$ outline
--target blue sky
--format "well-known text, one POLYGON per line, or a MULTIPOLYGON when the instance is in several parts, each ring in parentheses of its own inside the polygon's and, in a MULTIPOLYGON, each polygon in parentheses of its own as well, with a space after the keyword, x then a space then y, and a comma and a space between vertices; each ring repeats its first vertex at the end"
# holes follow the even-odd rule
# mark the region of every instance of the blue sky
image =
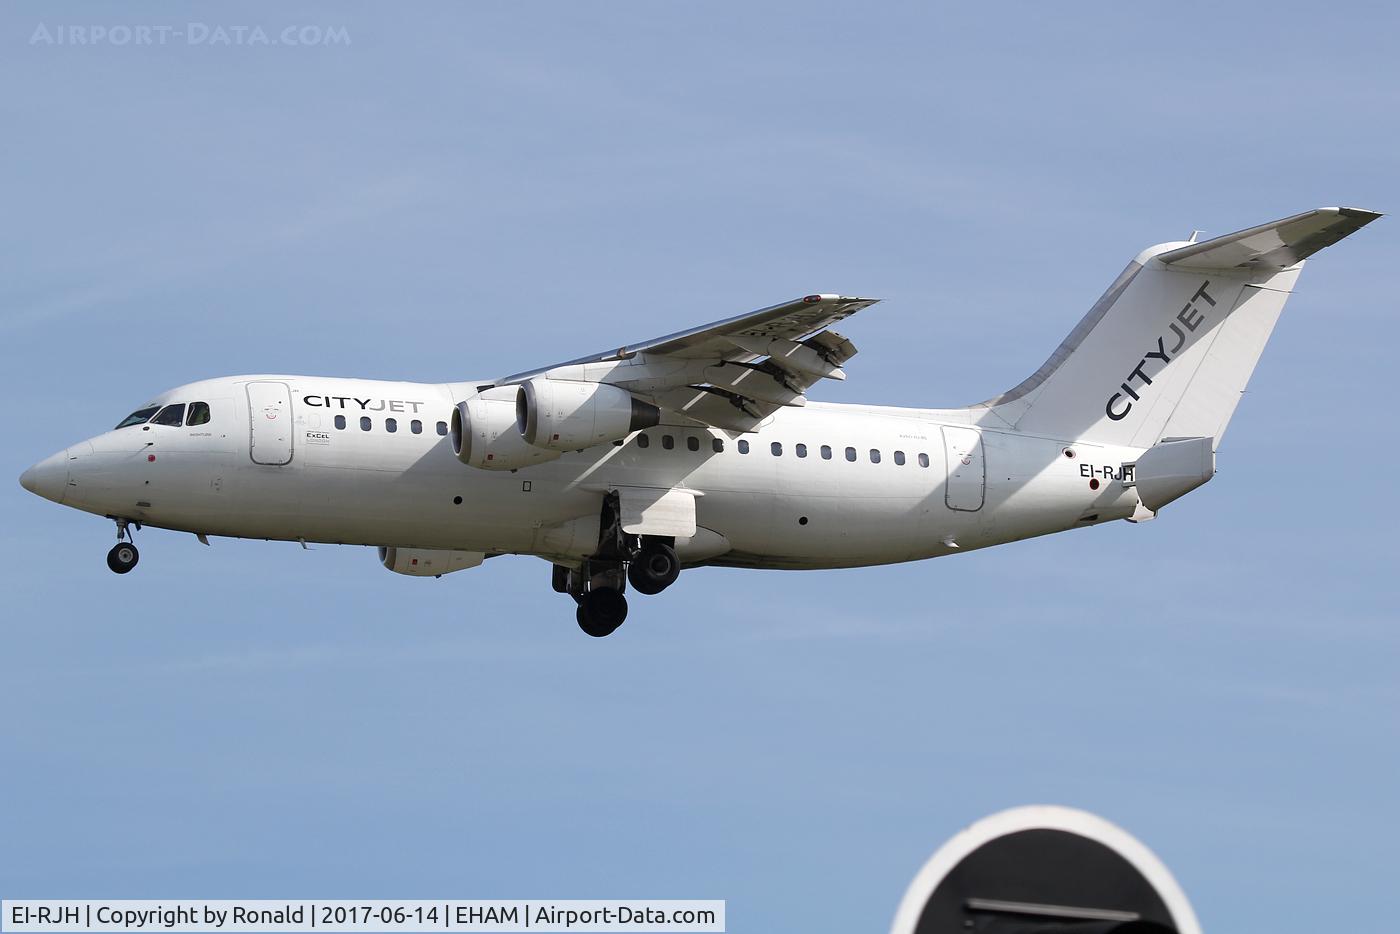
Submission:
POLYGON ((214 374, 290 372, 441 381, 513 372, 822 290, 887 299, 844 329, 863 351, 823 400, 954 406, 986 398, 1029 374, 1138 249, 1203 228, 1210 236, 1330 203, 1400 211, 1398 14, 1380 4, 958 4, 611 4, 0 6, 1 335, 12 418, 3 466, 0 791, 5 807, 0 890, 6 897, 683 897, 728 899, 732 932, 884 930, 911 875, 942 840, 984 813, 1023 803, 1063 803, 1097 811, 1145 840, 1177 874, 1208 930, 1313 932, 1392 909, 1400 768, 1393 405, 1395 220, 1387 217, 1309 264, 1230 430, 1214 482, 1141 527, 1124 523, 917 565, 819 574, 702 570, 643 603, 614 638, 586 640, 537 559, 509 558, 438 581, 397 578, 363 549, 220 541, 148 530, 138 571, 120 579, 103 566, 112 526, 25 494, 13 480, 33 460, 103 430, 155 391, 214 374), (38 24, 171 25, 344 26, 349 46, 32 45, 38 24))

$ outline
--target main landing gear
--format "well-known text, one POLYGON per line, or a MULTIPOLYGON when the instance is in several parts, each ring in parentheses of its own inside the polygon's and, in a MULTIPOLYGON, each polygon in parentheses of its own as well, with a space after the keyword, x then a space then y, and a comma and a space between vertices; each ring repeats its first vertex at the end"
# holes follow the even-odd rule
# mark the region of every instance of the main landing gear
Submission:
POLYGON ((604 502, 598 551, 576 568, 554 565, 553 587, 557 592, 571 594, 577 603, 576 619, 583 632, 590 636, 601 637, 611 634, 626 620, 628 607, 624 593, 629 582, 636 592, 647 595, 658 594, 676 581, 682 568, 671 539, 625 534, 620 528, 616 493, 609 493, 604 502))
POLYGON ((128 521, 124 519, 116 519, 118 543, 107 553, 107 566, 114 572, 118 574, 126 574, 136 566, 139 560, 139 552, 134 543, 128 521))
POLYGON ((621 590, 604 586, 586 592, 579 597, 576 619, 583 632, 592 637, 603 637, 611 634, 625 621, 628 611, 627 601, 621 590))
POLYGON ((661 541, 644 539, 643 543, 628 565, 628 579, 634 589, 641 594, 650 595, 658 594, 676 581, 681 570, 679 559, 673 547, 661 541))

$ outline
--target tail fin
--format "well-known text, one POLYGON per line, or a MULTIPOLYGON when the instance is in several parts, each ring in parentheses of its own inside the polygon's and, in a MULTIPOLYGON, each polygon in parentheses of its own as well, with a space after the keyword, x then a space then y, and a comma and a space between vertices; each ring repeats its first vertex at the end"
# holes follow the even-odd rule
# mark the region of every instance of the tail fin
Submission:
POLYGON ((1149 448, 1163 437, 1212 437, 1218 444, 1307 257, 1358 230, 1381 215, 1353 208, 1323 208, 1200 243, 1168 243, 1144 250, 1123 272, 1039 370, 1011 391, 973 407, 984 411, 979 420, 1052 437, 1149 448))

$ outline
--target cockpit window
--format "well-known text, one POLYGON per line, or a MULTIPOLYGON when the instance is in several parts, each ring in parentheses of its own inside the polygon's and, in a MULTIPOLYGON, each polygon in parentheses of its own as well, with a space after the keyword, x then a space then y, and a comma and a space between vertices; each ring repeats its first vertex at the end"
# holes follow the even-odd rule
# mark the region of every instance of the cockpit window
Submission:
POLYGON ((203 402, 190 403, 186 425, 190 427, 207 424, 210 420, 210 409, 208 404, 203 402))
POLYGON ((186 405, 183 403, 166 406, 151 420, 152 424, 179 427, 183 424, 186 405))
POLYGON ((136 411, 121 421, 116 427, 116 429, 137 425, 144 424, 159 410, 159 406, 150 406, 136 411))

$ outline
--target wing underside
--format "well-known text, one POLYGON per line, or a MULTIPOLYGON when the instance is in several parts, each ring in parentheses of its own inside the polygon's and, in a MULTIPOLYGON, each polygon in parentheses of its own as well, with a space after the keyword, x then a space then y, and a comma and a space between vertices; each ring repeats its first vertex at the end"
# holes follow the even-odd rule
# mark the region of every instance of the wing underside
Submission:
POLYGON ((819 293, 673 334, 498 379, 492 386, 518 384, 538 377, 605 383, 618 386, 676 416, 711 427, 738 432, 750 431, 781 407, 806 405, 806 391, 822 378, 845 379, 843 365, 858 352, 852 342, 828 327, 875 303, 877 300, 819 293))

